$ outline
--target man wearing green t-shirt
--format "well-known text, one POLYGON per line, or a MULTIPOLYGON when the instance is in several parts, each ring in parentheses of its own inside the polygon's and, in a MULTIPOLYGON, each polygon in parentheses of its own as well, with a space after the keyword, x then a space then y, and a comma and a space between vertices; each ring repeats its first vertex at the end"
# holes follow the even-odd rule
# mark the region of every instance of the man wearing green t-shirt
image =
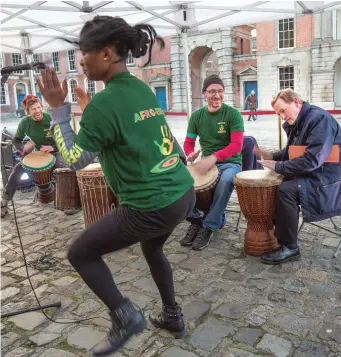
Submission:
MULTIPOLYGON (((13 141, 13 145, 20 151, 27 155, 35 149, 53 154, 56 158, 56 167, 64 167, 65 165, 60 154, 59 154, 54 140, 50 131, 50 126, 51 118, 49 114, 43 112, 43 109, 39 98, 32 95, 27 95, 23 101, 23 105, 27 115, 20 122, 13 141), (28 136, 29 141, 24 144, 23 139, 28 136)), ((25 171, 20 162, 14 168, 3 191, 1 199, 1 217, 5 216, 8 212, 8 203, 13 197, 20 182, 21 176, 25 171)))
POLYGON ((209 243, 214 231, 222 228, 226 221, 225 214, 225 210, 231 195, 234 187, 233 179, 236 174, 241 171, 244 124, 240 113, 234 108, 223 103, 224 89, 223 81, 216 75, 211 75, 205 79, 202 90, 207 102, 206 106, 192 113, 188 127, 186 139, 184 145, 184 150, 187 157, 187 161, 192 162, 199 156, 200 151, 194 152, 196 138, 199 136, 199 141, 202 153, 203 159, 194 165, 201 174, 205 174, 209 170, 215 165, 219 168, 220 177, 215 189, 213 201, 208 212, 204 212, 204 217, 202 217, 196 208, 187 218, 191 223, 185 236, 179 243, 184 246, 192 246, 192 249, 199 250, 204 249, 209 243))

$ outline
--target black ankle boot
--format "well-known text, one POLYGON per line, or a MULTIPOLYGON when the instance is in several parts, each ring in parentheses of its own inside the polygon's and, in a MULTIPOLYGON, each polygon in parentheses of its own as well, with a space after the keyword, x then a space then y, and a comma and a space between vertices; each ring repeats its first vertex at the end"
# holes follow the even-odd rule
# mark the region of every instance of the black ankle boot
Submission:
POLYGON ((112 321, 112 327, 108 334, 108 340, 102 345, 97 348, 93 351, 93 356, 99 357, 108 355, 121 349, 125 343, 129 340, 130 337, 141 332, 141 331, 147 327, 147 323, 142 313, 136 310, 131 302, 128 298, 125 298, 123 302, 115 309, 115 311, 110 312, 110 316, 112 321))
POLYGON ((183 318, 183 314, 181 313, 181 309, 177 303, 175 306, 170 306, 164 305, 161 313, 157 316, 152 314, 149 318, 153 325, 156 327, 167 330, 176 338, 181 338, 186 334, 183 318))

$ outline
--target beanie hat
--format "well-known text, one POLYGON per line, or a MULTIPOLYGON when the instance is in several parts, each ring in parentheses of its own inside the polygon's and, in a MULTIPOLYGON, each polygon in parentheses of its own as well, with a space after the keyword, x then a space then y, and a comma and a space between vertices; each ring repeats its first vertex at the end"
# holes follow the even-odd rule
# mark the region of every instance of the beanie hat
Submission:
POLYGON ((22 103, 24 108, 25 110, 27 106, 27 105, 30 100, 36 100, 40 101, 39 98, 33 95, 29 94, 30 95, 27 95, 24 99, 22 103))
POLYGON ((222 86, 225 90, 225 87, 222 80, 221 79, 218 75, 212 74, 204 80, 202 91, 204 93, 208 87, 212 84, 218 84, 222 86))

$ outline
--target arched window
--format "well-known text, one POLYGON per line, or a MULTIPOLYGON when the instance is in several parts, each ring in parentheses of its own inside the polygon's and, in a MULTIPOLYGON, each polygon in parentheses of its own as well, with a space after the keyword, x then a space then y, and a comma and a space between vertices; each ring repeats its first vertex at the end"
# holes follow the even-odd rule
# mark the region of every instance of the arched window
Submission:
POLYGON ((75 89, 78 83, 77 82, 75 79, 69 79, 68 81, 68 85, 69 99, 71 103, 75 103, 77 102, 76 97, 75 89))
POLYGON ((0 104, 3 105, 9 105, 8 90, 8 85, 6 82, 5 84, 1 83, 1 100, 0 104))
POLYGON ((89 92, 91 96, 92 97, 95 93, 96 95, 96 82, 91 80, 85 79, 85 86, 86 92, 89 92))

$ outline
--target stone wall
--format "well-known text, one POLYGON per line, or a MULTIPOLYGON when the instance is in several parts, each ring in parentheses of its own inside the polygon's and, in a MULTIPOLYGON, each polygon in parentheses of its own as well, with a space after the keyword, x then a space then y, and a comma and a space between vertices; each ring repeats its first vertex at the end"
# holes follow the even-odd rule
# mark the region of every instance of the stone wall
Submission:
POLYGON ((278 68, 281 67, 294 66, 294 80, 295 90, 299 92, 305 100, 310 100, 311 94, 310 90, 311 86, 310 80, 311 64, 311 60, 310 49, 300 48, 302 49, 294 49, 278 51, 274 51, 266 54, 258 53, 257 60, 258 98, 258 107, 261 109, 272 109, 270 104, 272 96, 279 91, 279 79, 278 68))
MULTIPOLYGON (((203 33, 194 33, 188 34, 188 54, 191 55, 192 51, 199 47, 206 47, 210 48, 216 53, 221 77, 225 86, 225 103, 233 105, 234 103, 233 61, 233 55, 236 50, 236 45, 233 36, 233 28, 220 31, 207 32, 203 33)), ((184 66, 184 52, 182 39, 180 35, 172 37, 171 44, 171 57, 172 79, 173 105, 172 111, 187 111, 186 96, 186 82, 184 66)), ((190 93, 192 93, 191 84, 190 86, 190 93)))
POLYGON ((323 107, 327 109, 335 109, 334 92, 335 70, 335 65, 338 59, 341 58, 341 40, 333 40, 332 15, 331 11, 325 13, 315 15, 316 26, 315 29, 315 40, 312 45, 311 52, 312 50, 312 70, 311 75, 312 95, 311 99, 312 103, 323 107))

